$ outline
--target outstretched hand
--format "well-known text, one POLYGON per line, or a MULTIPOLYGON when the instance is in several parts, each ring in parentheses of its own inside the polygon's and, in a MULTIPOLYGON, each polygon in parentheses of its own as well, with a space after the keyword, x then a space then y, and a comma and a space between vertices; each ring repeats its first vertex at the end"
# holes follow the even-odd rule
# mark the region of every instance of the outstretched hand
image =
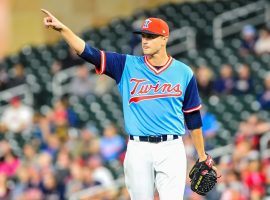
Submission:
POLYGON ((54 16, 48 11, 44 9, 41 9, 41 10, 46 16, 43 21, 46 28, 53 28, 55 30, 60 32, 64 27, 65 25, 62 23, 54 16))

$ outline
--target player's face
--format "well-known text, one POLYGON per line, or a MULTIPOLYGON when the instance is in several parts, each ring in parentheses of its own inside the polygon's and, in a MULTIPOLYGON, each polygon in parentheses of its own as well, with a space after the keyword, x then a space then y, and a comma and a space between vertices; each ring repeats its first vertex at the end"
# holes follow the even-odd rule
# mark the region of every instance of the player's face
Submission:
POLYGON ((144 55, 152 55, 157 54, 164 48, 166 48, 167 38, 167 37, 162 36, 158 35, 148 34, 142 33, 142 48, 144 55))

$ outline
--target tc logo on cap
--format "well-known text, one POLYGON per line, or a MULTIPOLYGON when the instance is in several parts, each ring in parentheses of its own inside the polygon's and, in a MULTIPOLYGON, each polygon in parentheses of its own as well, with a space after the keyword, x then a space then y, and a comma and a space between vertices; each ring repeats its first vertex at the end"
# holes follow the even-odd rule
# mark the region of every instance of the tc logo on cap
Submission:
POLYGON ((153 22, 149 19, 146 19, 144 22, 142 29, 143 28, 148 28, 150 23, 153 22))
POLYGON ((169 29, 168 25, 164 20, 157 18, 147 18, 143 23, 140 30, 135 31, 132 33, 138 34, 142 34, 142 33, 158 35, 163 36, 169 36, 169 29))

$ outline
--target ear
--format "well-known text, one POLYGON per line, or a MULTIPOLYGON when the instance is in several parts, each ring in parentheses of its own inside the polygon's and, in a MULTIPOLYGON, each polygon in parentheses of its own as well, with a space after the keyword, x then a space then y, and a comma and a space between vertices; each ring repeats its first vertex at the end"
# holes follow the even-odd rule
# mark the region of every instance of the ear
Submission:
POLYGON ((165 45, 167 44, 168 40, 168 36, 163 36, 162 39, 165 45))
POLYGON ((168 39, 168 36, 163 36, 163 40, 167 43, 168 39))

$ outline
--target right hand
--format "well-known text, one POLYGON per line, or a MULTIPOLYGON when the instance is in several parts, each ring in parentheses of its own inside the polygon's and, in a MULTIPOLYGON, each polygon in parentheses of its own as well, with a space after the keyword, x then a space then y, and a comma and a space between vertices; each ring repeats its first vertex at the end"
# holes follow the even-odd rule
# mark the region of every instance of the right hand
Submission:
POLYGON ((41 9, 41 10, 46 16, 45 18, 44 16, 44 21, 43 21, 46 28, 52 28, 57 31, 61 32, 65 26, 63 23, 62 23, 48 11, 44 9, 41 9))

